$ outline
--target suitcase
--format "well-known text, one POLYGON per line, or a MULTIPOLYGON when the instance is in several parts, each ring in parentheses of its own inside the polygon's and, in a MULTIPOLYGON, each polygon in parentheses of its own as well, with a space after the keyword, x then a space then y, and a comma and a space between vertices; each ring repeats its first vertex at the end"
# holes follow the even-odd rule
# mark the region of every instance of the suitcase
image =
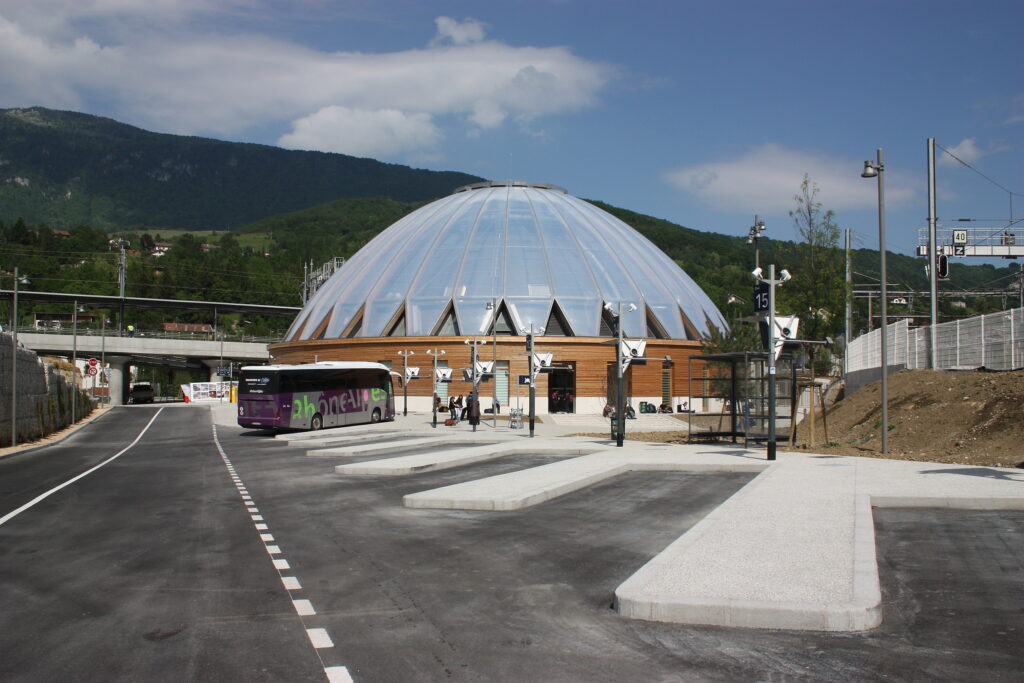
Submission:
POLYGON ((456 421, 450 418, 446 419, 445 418, 444 425, 447 426, 455 426, 456 422, 456 421))

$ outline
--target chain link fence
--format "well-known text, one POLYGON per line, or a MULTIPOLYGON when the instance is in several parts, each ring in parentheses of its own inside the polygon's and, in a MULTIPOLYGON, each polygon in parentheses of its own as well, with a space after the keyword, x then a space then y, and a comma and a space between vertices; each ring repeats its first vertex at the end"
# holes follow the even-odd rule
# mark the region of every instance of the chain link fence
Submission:
MULTIPOLYGON (((936 326, 937 369, 960 370, 966 369, 1013 370, 1024 368, 1024 307, 1001 312, 943 323, 936 326)), ((907 319, 887 325, 888 363, 890 369, 929 369, 929 327, 910 328, 907 319)), ((880 345, 881 329, 876 329, 851 341, 847 351, 847 377, 855 379, 853 389, 879 377, 881 368, 880 345)))

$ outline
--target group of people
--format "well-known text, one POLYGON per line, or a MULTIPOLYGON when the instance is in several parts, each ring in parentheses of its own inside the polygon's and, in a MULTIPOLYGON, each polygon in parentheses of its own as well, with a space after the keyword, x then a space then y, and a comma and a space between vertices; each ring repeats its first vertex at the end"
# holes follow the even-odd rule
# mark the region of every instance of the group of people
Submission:
MULTIPOLYGON (((608 403, 607 402, 602 411, 603 418, 614 418, 616 413, 615 407, 608 403)), ((632 406, 627 404, 625 407, 625 417, 628 419, 636 419, 636 414, 632 406)))
MULTIPOLYGON (((456 397, 449 397, 447 407, 450 415, 450 419, 456 423, 469 417, 479 417, 479 412, 473 410, 473 395, 465 396, 461 394, 456 397)), ((435 412, 443 412, 443 404, 440 396, 435 395, 435 412)))
POLYGON ((570 413, 574 412, 574 395, 569 391, 560 389, 556 389, 551 392, 550 399, 550 412, 557 413, 570 413))

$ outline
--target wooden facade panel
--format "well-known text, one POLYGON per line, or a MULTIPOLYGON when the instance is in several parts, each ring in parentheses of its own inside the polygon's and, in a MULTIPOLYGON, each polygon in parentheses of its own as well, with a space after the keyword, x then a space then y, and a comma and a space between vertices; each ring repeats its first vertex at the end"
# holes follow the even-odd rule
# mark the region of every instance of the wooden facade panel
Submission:
MULTIPOLYGON (((396 337, 392 338, 361 338, 292 342, 270 345, 270 352, 275 363, 307 363, 331 360, 390 362, 392 369, 401 372, 403 358, 397 354, 399 350, 415 352, 408 360, 408 365, 420 367, 420 376, 427 377, 432 372, 433 360, 427 350, 444 349, 445 355, 440 357, 454 373, 449 393, 454 395, 471 393, 471 382, 462 381, 461 369, 470 366, 470 347, 464 343, 464 337, 396 337)), ((573 364, 575 371, 575 391, 577 396, 604 397, 608 395, 608 376, 615 359, 614 339, 571 337, 546 338, 537 337, 535 351, 553 353, 554 366, 573 364)), ((699 341, 649 340, 646 353, 650 357, 662 358, 667 355, 672 357, 672 394, 677 397, 691 395, 688 374, 688 356, 701 353, 699 341)), ((497 360, 509 362, 510 377, 509 392, 514 395, 518 376, 528 374, 524 337, 498 337, 497 360)), ((662 396, 662 366, 661 360, 651 360, 645 365, 633 365, 629 370, 633 396, 662 396)), ((433 384, 426 378, 409 383, 409 396, 431 396, 433 384)), ((492 361, 493 353, 490 338, 486 338, 487 344, 478 347, 479 360, 492 361)), ((540 373, 537 383, 537 397, 547 396, 549 387, 547 374, 540 373)), ((485 384, 482 390, 486 395, 491 385, 485 384)))

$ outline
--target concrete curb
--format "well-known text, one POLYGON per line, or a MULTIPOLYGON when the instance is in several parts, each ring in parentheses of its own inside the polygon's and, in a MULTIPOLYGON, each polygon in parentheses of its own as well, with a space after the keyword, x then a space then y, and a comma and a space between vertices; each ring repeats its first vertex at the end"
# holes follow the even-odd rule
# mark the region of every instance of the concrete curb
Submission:
POLYGON ((519 442, 510 444, 500 444, 474 449, 464 449, 456 453, 441 454, 437 453, 418 454, 381 460, 335 466, 335 472, 339 474, 356 475, 400 476, 447 469, 517 454, 578 456, 590 454, 590 450, 578 448, 532 448, 519 442))
POLYGON ((668 563, 664 558, 698 542, 702 536, 711 531, 716 521, 727 515, 730 502, 742 495, 749 495, 754 488, 764 485, 774 472, 770 470, 736 493, 618 587, 615 592, 615 608, 622 616, 651 621, 750 628, 828 631, 858 631, 874 628, 881 623, 881 593, 878 577, 873 518, 869 496, 857 496, 855 501, 854 560, 853 596, 850 602, 799 603, 713 598, 682 598, 673 595, 645 592, 643 574, 648 568, 668 563))

